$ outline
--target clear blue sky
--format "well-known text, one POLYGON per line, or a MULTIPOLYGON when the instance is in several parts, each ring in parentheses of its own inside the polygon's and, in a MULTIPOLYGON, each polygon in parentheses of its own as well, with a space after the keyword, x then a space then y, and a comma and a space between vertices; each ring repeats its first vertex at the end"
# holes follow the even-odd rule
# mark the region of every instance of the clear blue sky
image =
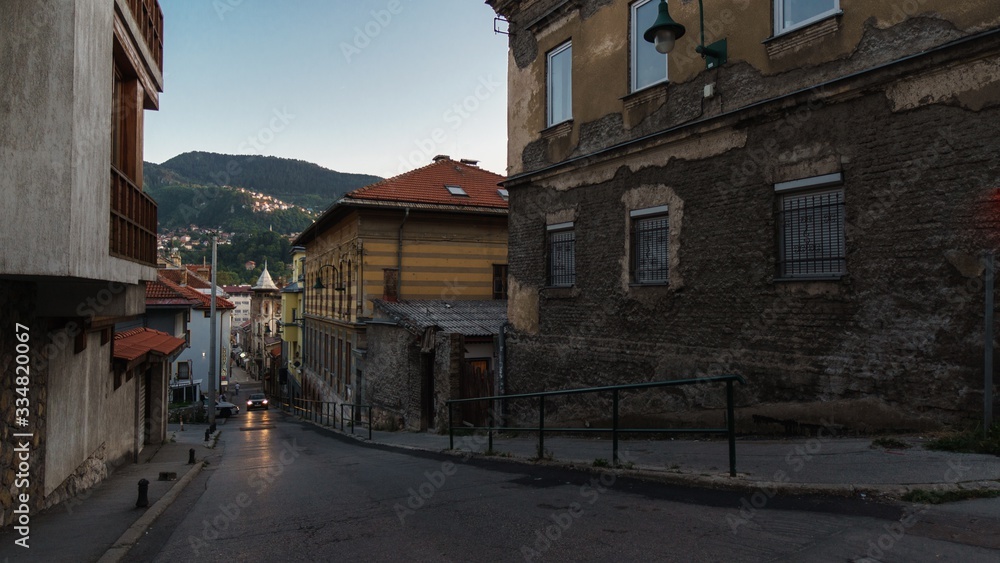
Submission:
POLYGON ((507 36, 493 33, 493 11, 480 0, 159 0, 164 14, 164 85, 159 111, 146 111, 144 159, 158 164, 184 152, 198 150, 230 154, 261 154, 306 160, 337 171, 391 176, 427 164, 437 154, 481 160, 480 166, 504 175, 506 167, 506 82, 507 36))

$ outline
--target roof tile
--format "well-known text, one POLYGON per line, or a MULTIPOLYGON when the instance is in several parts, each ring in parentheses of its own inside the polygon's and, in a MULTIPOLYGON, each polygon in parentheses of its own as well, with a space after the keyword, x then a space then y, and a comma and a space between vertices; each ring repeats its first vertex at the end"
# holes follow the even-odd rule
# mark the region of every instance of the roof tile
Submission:
POLYGON ((505 177, 472 165, 445 158, 440 158, 431 164, 381 181, 348 193, 344 197, 346 202, 353 200, 366 200, 423 203, 475 207, 508 208, 508 202, 499 195, 499 184, 505 177), (445 186, 460 186, 467 195, 452 195, 445 186))

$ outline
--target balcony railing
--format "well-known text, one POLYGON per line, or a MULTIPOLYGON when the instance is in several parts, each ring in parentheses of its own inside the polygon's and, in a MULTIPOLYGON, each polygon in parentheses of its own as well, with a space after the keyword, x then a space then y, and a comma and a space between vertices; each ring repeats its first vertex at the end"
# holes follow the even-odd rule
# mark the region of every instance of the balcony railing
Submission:
POLYGON ((156 246, 157 204, 124 174, 112 165, 111 170, 110 251, 112 256, 127 259, 154 266, 156 265, 156 246))
POLYGON ((157 0, 126 0, 130 10, 139 27, 145 41, 157 64, 158 68, 162 73, 163 63, 162 57, 163 49, 163 15, 157 0))

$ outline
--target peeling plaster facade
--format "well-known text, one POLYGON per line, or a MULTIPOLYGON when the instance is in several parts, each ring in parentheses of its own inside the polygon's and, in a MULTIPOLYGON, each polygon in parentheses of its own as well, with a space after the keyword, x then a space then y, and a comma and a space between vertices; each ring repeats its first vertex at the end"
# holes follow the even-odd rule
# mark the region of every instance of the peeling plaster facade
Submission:
MULTIPOLYGON (((710 70, 694 51, 698 41, 698 2, 670 1, 671 16, 688 28, 667 61, 668 81, 630 92, 630 2, 623 0, 492 0, 487 2, 510 22, 509 103, 510 278, 509 285, 508 393, 738 373, 749 383, 738 390, 738 423, 743 430, 768 431, 760 417, 816 424, 830 420, 854 430, 931 428, 976 420, 983 408, 983 288, 978 256, 997 247, 1000 176, 1000 5, 988 0, 888 2, 839 1, 839 11, 790 32, 775 35, 771 2, 723 1, 706 3, 706 42, 728 39, 728 63, 710 70), (832 190, 842 193, 843 268, 833 276, 783 276, 781 204, 786 196, 823 192, 796 186, 839 177, 832 190), (631 272, 633 211, 659 206, 668 208, 667 282, 637 285, 631 272), (572 120, 546 128, 547 53, 572 40, 572 120), (546 227, 573 222, 576 278, 571 287, 550 286, 546 227)), ((633 414, 691 423, 720 422, 723 391, 706 387, 637 396, 627 405, 633 414)), ((577 408, 561 410, 567 422, 601 416, 577 408)))

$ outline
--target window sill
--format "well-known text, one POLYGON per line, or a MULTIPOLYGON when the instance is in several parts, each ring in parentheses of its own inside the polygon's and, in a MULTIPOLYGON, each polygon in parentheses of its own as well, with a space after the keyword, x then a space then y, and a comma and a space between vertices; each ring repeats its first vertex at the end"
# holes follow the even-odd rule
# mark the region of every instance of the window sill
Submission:
POLYGON ((649 102, 665 100, 667 95, 667 88, 670 84, 669 79, 644 87, 620 98, 626 110, 649 102))
POLYGON ((670 286, 669 282, 645 283, 639 283, 633 282, 629 284, 629 288, 669 288, 670 286))
POLYGON ((577 297, 580 293, 579 289, 575 286, 546 286, 541 289, 541 293, 544 298, 551 299, 567 299, 577 297))
POLYGON ((845 281, 846 277, 846 273, 841 275, 820 276, 810 277, 775 277, 772 279, 772 283, 793 283, 798 282, 802 283, 815 282, 838 282, 845 281))
POLYGON ((840 28, 840 18, 844 11, 837 11, 814 21, 780 32, 762 42, 765 46, 769 58, 774 58, 789 52, 795 52, 804 45, 808 43, 837 32, 840 28))
POLYGON ((542 138, 549 138, 565 136, 571 133, 573 128, 573 120, 571 119, 548 127, 542 130, 541 133, 542 138))

